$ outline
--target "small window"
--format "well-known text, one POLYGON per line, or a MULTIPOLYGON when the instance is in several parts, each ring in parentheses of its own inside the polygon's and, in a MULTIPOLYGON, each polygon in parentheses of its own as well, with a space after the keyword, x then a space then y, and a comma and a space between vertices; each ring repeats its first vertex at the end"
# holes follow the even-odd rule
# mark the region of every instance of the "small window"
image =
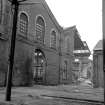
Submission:
POLYGON ((36 21, 36 39, 41 42, 44 43, 45 29, 45 23, 42 17, 40 16, 39 15, 36 21))
POLYGON ((20 16, 20 25, 19 29, 22 34, 27 35, 28 27, 28 18, 26 14, 25 13, 21 13, 20 16))
POLYGON ((56 33, 57 32, 53 31, 51 33, 51 48, 57 49, 56 48, 56 33))

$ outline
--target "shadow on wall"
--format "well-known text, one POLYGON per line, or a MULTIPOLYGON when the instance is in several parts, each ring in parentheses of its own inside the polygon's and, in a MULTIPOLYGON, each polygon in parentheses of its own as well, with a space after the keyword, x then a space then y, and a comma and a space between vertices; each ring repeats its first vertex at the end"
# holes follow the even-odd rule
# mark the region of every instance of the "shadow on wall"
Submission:
POLYGON ((6 62, 5 64, 5 62, 1 60, 0 63, 0 86, 6 86, 6 82, 7 76, 8 66, 6 62))
POLYGON ((33 78, 32 71, 32 60, 30 58, 26 58, 26 60, 15 63, 13 73, 13 86, 28 86, 32 85, 32 78, 33 80, 32 76, 33 78))

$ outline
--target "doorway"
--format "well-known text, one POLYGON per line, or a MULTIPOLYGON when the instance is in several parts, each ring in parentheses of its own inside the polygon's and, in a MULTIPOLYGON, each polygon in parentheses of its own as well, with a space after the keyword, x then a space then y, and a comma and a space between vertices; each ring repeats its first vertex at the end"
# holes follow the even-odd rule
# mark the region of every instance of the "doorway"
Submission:
POLYGON ((39 49, 36 49, 34 53, 34 69, 33 73, 34 83, 39 84, 44 84, 45 82, 45 73, 46 65, 46 61, 44 53, 39 49))

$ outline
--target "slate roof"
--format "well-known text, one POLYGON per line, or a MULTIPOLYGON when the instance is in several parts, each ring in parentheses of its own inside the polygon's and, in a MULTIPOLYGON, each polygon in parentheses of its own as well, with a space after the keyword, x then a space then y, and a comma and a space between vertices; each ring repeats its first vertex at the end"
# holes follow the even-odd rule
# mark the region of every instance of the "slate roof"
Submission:
POLYGON ((77 29, 75 30, 74 41, 74 50, 77 50, 84 49, 84 45, 79 34, 78 33, 77 29))
POLYGON ((103 44, 102 46, 103 42, 102 40, 99 40, 97 44, 96 45, 93 50, 95 51, 98 50, 103 50, 103 44))
POLYGON ((84 50, 88 50, 90 52, 89 46, 88 45, 86 41, 83 41, 84 45, 84 50))

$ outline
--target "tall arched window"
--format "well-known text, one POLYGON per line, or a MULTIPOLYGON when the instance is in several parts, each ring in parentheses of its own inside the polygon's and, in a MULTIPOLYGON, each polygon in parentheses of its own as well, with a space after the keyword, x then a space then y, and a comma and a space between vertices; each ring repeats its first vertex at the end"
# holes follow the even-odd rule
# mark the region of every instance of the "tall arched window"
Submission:
POLYGON ((70 40, 71 39, 67 38, 65 40, 65 46, 66 52, 69 52, 70 50, 70 40))
POLYGON ((34 58, 35 56, 34 60, 33 71, 34 69, 33 74, 33 75, 35 83, 44 83, 45 81, 45 77, 46 63, 47 63, 46 60, 44 52, 43 53, 40 49, 36 49, 34 55, 35 53, 34 58))
POLYGON ((26 36, 27 36, 28 26, 28 18, 26 14, 25 13, 21 13, 20 16, 20 21, 19 26, 20 24, 19 29, 19 31, 26 36))
POLYGON ((56 32, 53 30, 51 33, 51 48, 57 49, 56 48, 56 32))
POLYGON ((71 51, 70 50, 70 41, 68 37, 67 42, 67 52, 71 51))
POLYGON ((45 29, 45 23, 42 17, 40 16, 38 16, 36 22, 36 39, 41 42, 44 43, 45 29))

